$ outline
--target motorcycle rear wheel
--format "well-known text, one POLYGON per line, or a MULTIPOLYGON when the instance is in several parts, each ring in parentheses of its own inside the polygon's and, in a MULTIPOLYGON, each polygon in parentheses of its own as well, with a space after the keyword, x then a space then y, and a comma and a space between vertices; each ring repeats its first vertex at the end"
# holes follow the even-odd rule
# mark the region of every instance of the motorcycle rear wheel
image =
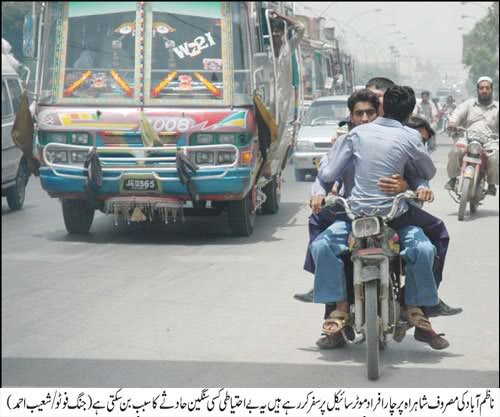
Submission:
POLYGON ((377 286, 377 280, 373 280, 365 283, 365 326, 367 375, 369 380, 375 380, 379 379, 379 321, 377 303, 378 305, 377 286))
POLYGON ((464 219, 466 208, 470 198, 470 194, 471 178, 467 177, 463 179, 462 190, 459 206, 458 215, 458 219, 459 221, 463 221, 464 219))

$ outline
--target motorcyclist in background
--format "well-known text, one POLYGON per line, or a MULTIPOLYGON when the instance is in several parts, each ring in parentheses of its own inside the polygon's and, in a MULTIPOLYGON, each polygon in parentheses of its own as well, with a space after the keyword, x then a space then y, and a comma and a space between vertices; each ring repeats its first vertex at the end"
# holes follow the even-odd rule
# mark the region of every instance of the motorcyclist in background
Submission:
MULTIPOLYGON (((429 100, 430 96, 430 91, 424 90, 421 94, 421 101, 416 105, 414 110, 413 115, 426 119, 433 129, 436 130, 436 126, 438 119, 438 110, 434 102, 429 100)), ((435 150, 436 145, 435 138, 427 143, 428 150, 431 152, 435 150)))
POLYGON ((432 101, 435 106, 437 110, 436 121, 435 129, 439 131, 442 127, 444 113, 443 109, 444 105, 441 104, 438 97, 434 97, 433 96, 432 101))
POLYGON ((451 114, 455 109, 457 107, 454 99, 451 95, 447 97, 447 100, 443 107, 442 111, 443 113, 443 120, 441 133, 446 131, 448 126, 449 118, 451 114))
MULTIPOLYGON (((448 129, 452 130, 461 127, 486 134, 493 133, 499 134, 499 102, 493 99, 493 82, 490 77, 484 76, 478 79, 477 84, 477 97, 466 101, 458 106, 451 115, 449 121, 448 129)), ((466 152, 467 146, 465 142, 465 138, 461 138, 455 144, 448 156, 448 162, 447 171, 450 179, 445 186, 446 189, 451 190, 455 188, 457 177, 460 176, 462 160, 466 152)), ((499 183, 499 171, 498 143, 490 145, 488 156, 487 179, 488 185, 487 194, 495 196, 497 191, 496 187, 499 183)))

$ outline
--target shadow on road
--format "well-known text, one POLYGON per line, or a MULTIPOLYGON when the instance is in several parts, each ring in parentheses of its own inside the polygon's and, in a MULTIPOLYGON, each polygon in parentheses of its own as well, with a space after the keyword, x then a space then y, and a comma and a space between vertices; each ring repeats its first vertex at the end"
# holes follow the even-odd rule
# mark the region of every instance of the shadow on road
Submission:
MULTIPOLYGON (((394 387, 404 372, 406 382, 404 388, 429 387, 487 387, 498 386, 498 371, 482 371, 420 367, 400 368, 393 365, 382 366, 380 379, 374 382, 363 379, 366 373, 364 365, 329 364, 313 365, 278 363, 261 363, 147 360, 34 358, 13 358, 2 358, 2 381, 4 387, 28 386, 33 387, 160 387, 165 386, 198 388, 203 387, 280 387, 284 388, 299 387, 394 387)), ((441 357, 442 353, 426 352, 420 357, 428 364, 431 357, 441 357)))
MULTIPOLYGON (((491 217, 498 217, 500 213, 496 210, 481 209, 481 206, 476 213, 471 215, 469 211, 466 212, 464 220, 466 222, 472 221, 476 219, 486 218, 491 217)), ((449 213, 448 212, 447 217, 457 217, 458 213, 458 209, 457 212, 449 213)))
POLYGON ((12 210, 6 205, 2 205, 2 216, 18 213, 32 209, 36 208, 39 206, 31 205, 25 205, 19 210, 12 210))
MULTIPOLYGON (((409 332, 404 344, 391 343, 385 351, 380 351, 380 361, 383 366, 395 366, 409 364, 439 364, 444 358, 454 358, 461 357, 464 355, 443 351, 439 351, 433 350, 422 343, 414 342, 412 335, 413 332, 409 332)), ((321 355, 320 360, 331 362, 338 364, 344 362, 354 362, 364 366, 366 362, 366 344, 359 344, 337 349, 329 350, 314 348, 310 351, 316 351, 321 355)))
POLYGON ((67 233, 64 228, 35 235, 36 237, 58 242, 82 242, 98 244, 118 243, 123 244, 169 244, 193 246, 201 244, 220 244, 225 240, 238 244, 253 244, 259 242, 277 241, 282 239, 273 236, 280 229, 296 223, 295 217, 303 205, 302 203, 283 202, 277 215, 258 215, 255 222, 254 233, 249 237, 233 237, 228 226, 227 214, 223 213, 216 217, 187 217, 185 223, 172 223, 166 224, 158 222, 130 223, 130 225, 120 219, 116 227, 112 215, 106 216, 102 215, 95 218, 90 233, 85 235, 72 235, 67 233))

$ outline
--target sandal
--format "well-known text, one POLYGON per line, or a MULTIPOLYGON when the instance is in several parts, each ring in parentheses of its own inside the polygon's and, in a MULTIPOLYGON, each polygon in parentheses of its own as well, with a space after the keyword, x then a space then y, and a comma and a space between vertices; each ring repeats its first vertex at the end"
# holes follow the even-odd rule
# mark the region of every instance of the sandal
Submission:
POLYGON ((413 307, 405 310, 403 314, 406 319, 410 325, 423 330, 428 331, 433 331, 432 326, 430 322, 423 312, 419 307, 413 307))
POLYGON ((345 327, 350 317, 349 313, 337 310, 333 310, 325 321, 322 329, 323 333, 330 336, 338 333, 342 331, 345 327), (335 330, 325 328, 325 325, 333 323, 337 326, 335 330))

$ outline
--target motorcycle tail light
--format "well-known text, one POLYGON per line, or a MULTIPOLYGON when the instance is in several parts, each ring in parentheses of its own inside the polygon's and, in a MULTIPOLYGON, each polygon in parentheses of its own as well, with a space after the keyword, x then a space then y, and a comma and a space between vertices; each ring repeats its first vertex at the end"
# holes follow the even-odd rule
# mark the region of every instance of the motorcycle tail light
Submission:
POLYGON ((352 226, 352 232, 355 238, 366 238, 372 236, 378 235, 380 232, 380 222, 379 218, 375 217, 363 217, 365 218, 360 218, 353 221, 352 226))
POLYGON ((467 148, 468 152, 473 155, 479 155, 481 152, 482 148, 482 144, 476 141, 472 141, 468 143, 467 148))

